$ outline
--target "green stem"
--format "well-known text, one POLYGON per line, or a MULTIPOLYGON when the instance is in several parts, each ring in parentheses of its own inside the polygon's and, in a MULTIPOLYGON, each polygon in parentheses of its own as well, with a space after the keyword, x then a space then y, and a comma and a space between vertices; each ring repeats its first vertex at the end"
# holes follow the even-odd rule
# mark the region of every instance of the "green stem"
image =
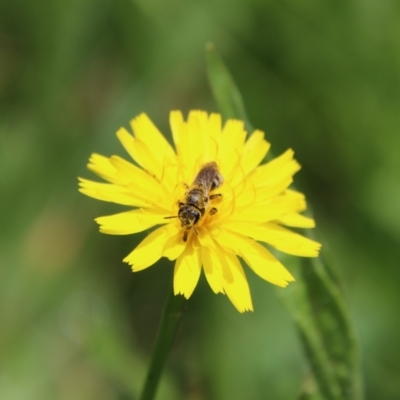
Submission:
POLYGON ((147 375, 141 395, 138 399, 143 400, 153 400, 155 397, 161 375, 164 365, 173 343, 179 322, 184 310, 186 303, 186 299, 180 295, 175 296, 172 287, 168 299, 164 312, 160 326, 147 375))

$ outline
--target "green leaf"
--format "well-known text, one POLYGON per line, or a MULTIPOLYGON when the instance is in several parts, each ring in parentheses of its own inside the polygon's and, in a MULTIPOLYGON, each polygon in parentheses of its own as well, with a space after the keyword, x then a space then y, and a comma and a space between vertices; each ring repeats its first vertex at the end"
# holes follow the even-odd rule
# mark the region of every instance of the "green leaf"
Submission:
POLYGON ((302 391, 298 399, 299 400, 324 400, 324 396, 321 393, 318 386, 314 376, 311 373, 304 381, 302 391))
MULTIPOLYGON (((337 279, 331 266, 325 259, 302 259, 284 255, 280 257, 296 278, 296 282, 291 284, 287 289, 277 289, 287 307, 299 333, 307 357, 310 364, 312 375, 308 380, 312 382, 312 390, 308 390, 306 385, 299 399, 318 400, 361 400, 363 396, 357 343, 345 301, 337 279)), ((209 79, 215 98, 224 117, 242 119, 249 126, 241 96, 228 70, 212 45, 207 45, 207 59, 209 79)))
POLYGON ((308 289, 308 296, 314 313, 313 315, 319 330, 319 334, 322 339, 330 362, 333 368, 335 376, 341 390, 342 399, 354 399, 358 400, 362 399, 362 389, 358 347, 354 330, 347 310, 347 306, 340 287, 335 283, 334 274, 330 264, 324 258, 325 250, 319 259, 308 259, 303 269, 303 278, 308 289))
POLYGON ((245 122, 246 129, 249 133, 253 130, 251 125, 248 120, 241 94, 229 72, 215 48, 214 44, 210 43, 206 45, 206 58, 209 82, 217 105, 224 119, 240 119, 245 122))
POLYGON ((284 290, 278 291, 284 301, 295 323, 301 339, 313 373, 320 391, 324 399, 333 400, 358 400, 362 399, 356 340, 350 323, 342 294, 338 287, 329 275, 323 263, 319 259, 305 260, 291 258, 283 261, 296 278, 296 282, 284 290))

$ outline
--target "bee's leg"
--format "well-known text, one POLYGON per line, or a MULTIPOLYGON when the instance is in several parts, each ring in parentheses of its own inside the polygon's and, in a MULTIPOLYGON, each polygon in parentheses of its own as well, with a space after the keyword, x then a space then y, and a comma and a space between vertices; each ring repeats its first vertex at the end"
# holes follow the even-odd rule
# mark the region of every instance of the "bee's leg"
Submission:
POLYGON ((188 233, 190 231, 186 230, 185 229, 183 237, 183 241, 186 242, 187 241, 188 233))
POLYGON ((218 209, 214 207, 210 209, 209 214, 212 215, 216 214, 218 211, 218 209))
POLYGON ((209 196, 209 199, 212 200, 218 198, 222 198, 222 194, 213 194, 209 196))
POLYGON ((198 232, 195 226, 193 224, 194 233, 195 231, 196 236, 198 236, 198 232))

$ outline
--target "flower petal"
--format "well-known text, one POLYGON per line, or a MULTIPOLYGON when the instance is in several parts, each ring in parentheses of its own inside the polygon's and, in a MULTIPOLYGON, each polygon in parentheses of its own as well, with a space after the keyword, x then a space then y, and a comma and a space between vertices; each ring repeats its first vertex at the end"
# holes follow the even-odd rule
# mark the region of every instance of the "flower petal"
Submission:
POLYGON ((232 152, 241 152, 243 148, 245 141, 246 136, 246 132, 244 128, 244 122, 239 120, 231 119, 227 120, 223 128, 220 143, 221 147, 221 151, 220 155, 224 154, 228 154, 232 152))
POLYGON ((214 293, 225 293, 223 285, 222 272, 221 262, 214 252, 214 251, 207 247, 201 246, 201 254, 202 262, 206 278, 210 286, 214 293))
MULTIPOLYGON (((243 177, 243 180, 233 188, 230 193, 227 187, 225 185, 224 191, 228 195, 227 199, 231 201, 234 199, 236 210, 247 209, 256 204, 267 207, 274 201, 273 197, 282 196, 287 196, 287 189, 292 182, 292 178, 286 178, 276 182, 270 182, 262 187, 256 187, 253 182, 245 177, 243 177)), ((304 198, 296 198, 299 200, 304 200, 304 198)))
POLYGON ((169 191, 158 181, 154 177, 144 170, 118 156, 112 156, 109 160, 111 165, 115 168, 114 176, 117 178, 119 183, 123 184, 127 184, 132 182, 136 184, 136 186, 145 189, 150 192, 153 197, 160 193, 160 192, 165 194, 170 195, 169 191))
POLYGON ((262 187, 270 182, 275 181, 279 181, 288 177, 291 177, 301 168, 297 161, 293 159, 294 151, 289 149, 280 156, 273 159, 266 164, 260 166, 253 171, 249 176, 251 180, 256 187, 262 187))
POLYGON ((90 197, 100 200, 125 205, 136 207, 146 207, 148 204, 142 199, 135 197, 124 187, 118 185, 106 183, 102 183, 88 180, 87 179, 79 178, 80 192, 90 197))
POLYGON ((291 213, 283 216, 278 219, 277 222, 284 225, 293 227, 306 228, 313 228, 315 227, 315 223, 314 219, 305 216, 298 213, 291 213))
POLYGON ((151 153, 152 159, 157 169, 161 169, 161 174, 156 174, 157 178, 161 181, 168 187, 176 184, 176 179, 177 157, 173 148, 153 123, 146 114, 143 113, 131 121, 131 126, 137 139, 144 143, 149 152, 151 153))
POLYGON ((95 153, 94 153, 89 157, 89 162, 87 166, 88 169, 93 172, 97 175, 109 182, 117 184, 122 183, 115 175, 117 171, 115 167, 111 163, 109 158, 95 153))
POLYGON ((270 147, 270 143, 264 140, 264 132, 257 130, 253 132, 253 133, 246 142, 243 149, 241 160, 242 168, 246 174, 250 173, 253 169, 257 167, 266 155, 270 147))
POLYGON ((127 186, 127 190, 138 198, 143 199, 147 205, 149 205, 155 208, 161 208, 165 210, 171 210, 171 199, 173 195, 168 186, 165 186, 144 170, 117 156, 112 156, 110 159, 111 164, 116 168, 115 178, 116 177, 127 186))
POLYGON ((123 261, 131 265, 134 272, 142 270, 152 265, 161 258, 164 244, 168 237, 168 228, 165 226, 155 230, 146 237, 129 255, 125 257, 123 261))
MULTIPOLYGON (((212 114, 208 117, 207 113, 200 112, 196 112, 192 118, 197 118, 197 125, 199 126, 200 130, 197 140, 198 140, 197 144, 199 152, 196 158, 198 161, 198 167, 208 162, 214 161, 218 161, 218 141, 221 134, 221 119, 220 115, 216 114, 212 114)), ((189 122, 188 121, 190 127, 190 120, 189 122)))
POLYGON ((206 138, 208 143, 206 147, 205 162, 213 161, 217 160, 218 149, 218 145, 220 138, 222 130, 222 122, 221 115, 213 113, 210 116, 208 120, 208 124, 206 128, 206 134, 204 135, 206 138))
POLYGON ((220 250, 217 254, 218 258, 220 258, 222 262, 223 272, 223 283, 225 292, 238 311, 242 313, 246 311, 253 311, 253 307, 248 283, 242 267, 237 257, 233 254, 220 250))
POLYGON ((168 225, 169 229, 169 236, 167 240, 164 245, 163 252, 163 256, 166 257, 170 260, 174 260, 178 258, 182 253, 188 243, 183 241, 183 236, 182 229, 179 224, 171 223, 168 225))
MULTIPOLYGON (((128 205, 138 205, 158 207, 168 210, 171 208, 171 201, 172 193, 152 176, 144 170, 118 156, 114 156, 107 158, 96 154, 92 154, 88 168, 93 172, 110 182, 121 187, 118 192, 127 193, 129 197, 137 199, 136 204, 128 203, 128 205)), ((106 187, 104 185, 102 190, 99 185, 97 189, 104 191, 106 187)), ((91 184, 85 184, 87 187, 91 184)))
POLYGON ((233 223, 231 224, 226 224, 225 228, 245 236, 251 237, 255 240, 265 242, 279 250, 288 254, 306 257, 317 257, 321 246, 320 244, 314 241, 273 223, 255 224, 233 223))
MULTIPOLYGON (((174 133, 174 138, 177 150, 179 163, 178 180, 187 184, 191 184, 195 174, 195 154, 192 150, 192 146, 190 142, 188 126, 183 120, 179 125, 175 125, 173 129, 174 133)), ((175 116, 174 124, 178 124, 179 118, 175 116)))
POLYGON ((306 207, 306 204, 304 196, 293 196, 286 191, 285 193, 279 196, 276 196, 269 200, 261 203, 251 204, 239 207, 237 206, 229 220, 233 221, 252 222, 257 223, 268 222, 279 218, 289 213, 305 211, 306 207))
POLYGON ((249 287, 242 267, 235 254, 240 254, 239 250, 231 240, 234 234, 233 234, 228 231, 219 228, 212 230, 208 230, 209 234, 204 235, 203 242, 200 235, 200 240, 203 245, 208 248, 211 248, 215 254, 216 262, 222 266, 222 273, 223 287, 225 292, 239 312, 252 311, 253 309, 249 287))
POLYGON ((202 262, 206 278, 210 286, 214 293, 224 293, 223 279, 221 259, 217 255, 217 246, 207 230, 202 228, 198 233, 198 238, 201 245, 201 252, 202 262))
MULTIPOLYGON (((283 194, 293 181, 294 180, 290 177, 277 181, 271 182, 267 184, 263 187, 254 188, 256 195, 256 201, 259 203, 267 201, 273 197, 283 194)), ((238 204, 240 204, 244 201, 241 198, 245 196, 241 196, 238 200, 238 204)))
POLYGON ((163 168, 162 161, 152 154, 154 153, 147 146, 144 142, 139 139, 134 138, 125 128, 120 128, 117 132, 117 136, 123 146, 128 153, 140 166, 153 175, 160 181, 163 175, 163 168))
POLYGON ((253 271, 262 278, 274 284, 282 287, 287 286, 288 282, 294 281, 293 277, 286 269, 270 252, 257 242, 242 235, 228 230, 221 228, 212 233, 219 245, 229 250, 242 257, 253 271))
POLYGON ((220 167, 222 175, 228 180, 231 180, 232 171, 236 170, 235 167, 237 167, 246 137, 246 132, 244 129, 244 122, 237 120, 228 120, 225 124, 220 138, 218 152, 218 159, 222 161, 220 167))
POLYGON ((159 210, 149 210, 138 209, 108 216, 99 217, 94 220, 100 225, 100 232, 108 234, 121 235, 137 233, 149 228, 155 225, 168 223, 168 220, 165 219, 166 213, 159 210))
POLYGON ((286 287, 289 283, 294 281, 295 279, 285 267, 264 247, 260 244, 254 241, 249 241, 249 246, 244 253, 243 250, 242 256, 248 266, 260 277, 269 282, 281 287, 286 287))
POLYGON ((191 184, 201 166, 206 161, 216 161, 208 159, 211 154, 216 153, 216 145, 208 140, 208 132, 206 131, 208 124, 208 114, 202 111, 191 111, 189 114, 187 123, 181 123, 180 127, 177 132, 179 144, 177 144, 178 153, 185 178, 184 180, 187 184, 191 184))
POLYGON ((192 111, 189 113, 187 125, 188 126, 187 135, 187 145, 183 151, 190 153, 191 159, 190 161, 186 163, 191 175, 193 174, 193 178, 197 174, 199 167, 204 164, 205 136, 206 136, 205 131, 208 119, 207 113, 200 111, 192 111), (191 168, 193 166, 194 170, 191 168))
POLYGON ((183 294, 185 298, 189 298, 193 292, 196 286, 200 276, 201 270, 201 263, 200 250, 198 247, 194 247, 192 239, 192 243, 186 246, 185 250, 183 252, 178 258, 175 264, 174 275, 174 295, 183 294))
POLYGON ((173 140, 175 144, 176 149, 180 141, 180 128, 184 121, 181 111, 171 111, 169 120, 172 133, 173 140))
POLYGON ((151 150, 154 157, 160 159, 163 163, 169 160, 173 160, 175 157, 175 153, 172 147, 161 133, 145 113, 142 113, 130 122, 136 138, 140 140, 151 150))

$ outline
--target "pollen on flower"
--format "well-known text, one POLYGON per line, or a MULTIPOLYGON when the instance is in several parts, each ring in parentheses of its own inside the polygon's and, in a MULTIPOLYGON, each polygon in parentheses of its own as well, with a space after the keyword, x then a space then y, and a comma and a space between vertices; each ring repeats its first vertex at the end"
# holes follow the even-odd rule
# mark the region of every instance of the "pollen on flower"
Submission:
POLYGON ((300 168, 291 149, 267 163, 262 163, 270 147, 262 131, 256 130, 247 139, 243 121, 229 120, 223 125, 220 114, 208 114, 202 111, 191 111, 186 121, 178 110, 170 113, 170 123, 174 145, 173 148, 145 113, 131 120, 132 134, 122 127, 117 133, 117 137, 134 163, 117 156, 105 157, 96 153, 90 157, 88 168, 107 182, 96 182, 80 178, 80 192, 94 198, 127 206, 130 210, 96 219, 102 233, 122 235, 153 229, 147 236, 124 260, 136 271, 150 267, 163 256, 175 261, 173 292, 190 298, 203 271, 213 293, 225 293, 240 312, 253 310, 249 287, 242 264, 243 262, 261 278, 283 288, 295 279, 291 274, 267 248, 269 246, 289 254, 305 257, 317 257, 321 245, 285 227, 311 228, 315 226, 314 220, 301 214, 306 208, 305 195, 289 188, 295 174, 300 168))

